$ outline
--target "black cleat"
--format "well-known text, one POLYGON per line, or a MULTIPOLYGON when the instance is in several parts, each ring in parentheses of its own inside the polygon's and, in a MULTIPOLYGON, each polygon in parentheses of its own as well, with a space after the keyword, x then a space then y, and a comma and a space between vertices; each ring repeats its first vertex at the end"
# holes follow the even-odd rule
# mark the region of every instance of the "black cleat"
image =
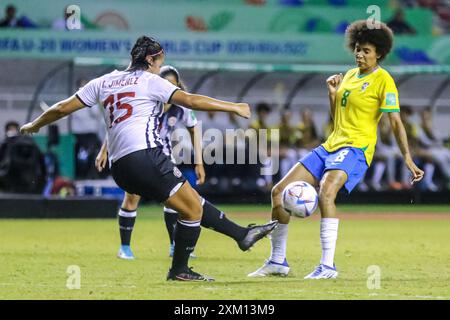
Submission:
POLYGON ((171 271, 173 270, 169 270, 167 277, 167 280, 184 281, 208 281, 206 282, 214 281, 214 278, 209 277, 205 275, 202 275, 193 271, 191 266, 191 268, 187 268, 181 272, 175 273, 171 271))
POLYGON ((244 238, 243 240, 237 242, 240 249, 244 251, 246 251, 252 247, 255 243, 264 237, 269 234, 276 228, 278 224, 278 223, 277 219, 266 224, 257 226, 253 225, 249 225, 249 230, 247 234, 244 238))

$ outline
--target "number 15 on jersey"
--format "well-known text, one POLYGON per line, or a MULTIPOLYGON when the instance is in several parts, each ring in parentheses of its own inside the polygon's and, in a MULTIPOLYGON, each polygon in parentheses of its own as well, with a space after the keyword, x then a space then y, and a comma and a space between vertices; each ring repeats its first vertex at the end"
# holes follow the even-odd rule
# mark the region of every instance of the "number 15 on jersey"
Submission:
POLYGON ((109 129, 115 124, 119 123, 129 118, 132 114, 133 108, 130 104, 121 102, 122 99, 126 97, 131 97, 131 98, 135 97, 135 92, 125 92, 121 93, 110 95, 104 100, 103 105, 105 109, 108 108, 109 112, 110 122, 109 129), (126 110, 125 114, 118 117, 114 118, 114 111, 119 109, 126 110))

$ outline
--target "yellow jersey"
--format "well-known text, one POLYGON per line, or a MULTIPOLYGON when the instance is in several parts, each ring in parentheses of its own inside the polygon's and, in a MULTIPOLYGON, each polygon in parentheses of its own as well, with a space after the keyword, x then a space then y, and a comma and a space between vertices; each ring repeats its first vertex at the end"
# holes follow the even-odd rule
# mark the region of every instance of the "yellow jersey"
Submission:
POLYGON ((334 130, 322 146, 329 152, 333 152, 343 147, 351 147, 363 149, 367 164, 370 165, 374 154, 377 137, 377 126, 383 112, 400 112, 399 104, 398 93, 394 80, 388 72, 380 67, 379 67, 369 74, 363 75, 359 75, 359 68, 355 68, 348 71, 345 75, 336 94, 336 102, 334 116, 334 130))

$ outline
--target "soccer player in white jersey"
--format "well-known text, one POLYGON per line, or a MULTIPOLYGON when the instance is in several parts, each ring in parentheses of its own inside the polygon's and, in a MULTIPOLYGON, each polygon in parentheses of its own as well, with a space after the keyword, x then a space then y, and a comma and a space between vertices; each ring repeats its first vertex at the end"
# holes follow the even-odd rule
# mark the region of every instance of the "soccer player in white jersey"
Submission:
POLYGON ((131 64, 125 71, 114 71, 92 80, 71 97, 56 103, 37 118, 21 127, 21 132, 25 134, 36 133, 43 127, 87 106, 98 104, 103 107, 108 139, 108 152, 111 163, 112 175, 117 185, 129 193, 155 199, 170 208, 180 213, 175 230, 175 245, 172 263, 167 276, 167 280, 191 281, 209 281, 213 279, 193 271, 188 265, 189 255, 194 249, 200 234, 200 223, 222 233, 231 232, 236 234, 238 245, 243 251, 247 250, 256 242, 272 231, 277 225, 276 221, 260 226, 243 228, 226 219, 223 213, 206 201, 202 204, 201 198, 184 178, 179 170, 162 151, 162 142, 158 133, 159 118, 163 111, 163 103, 174 103, 194 110, 231 112, 246 118, 250 118, 250 109, 247 103, 235 103, 218 100, 205 96, 187 93, 159 76, 160 68, 164 62, 165 54, 160 44, 153 38, 143 36, 138 38, 131 51, 131 64), (207 215, 207 221, 203 221, 207 215))
MULTIPOLYGON (((194 111, 178 105, 170 104, 164 104, 164 114, 160 118, 160 135, 163 145, 163 152, 167 155, 171 157, 173 163, 177 162, 172 153, 172 147, 171 136, 178 124, 181 123, 188 131, 191 137, 192 145, 200 148, 195 153, 196 157, 195 170, 197 180, 187 180, 192 186, 204 184, 205 178, 205 172, 202 161, 201 140, 199 133, 195 128, 197 121, 194 111)), ((118 213, 118 218, 121 244, 117 256, 119 258, 127 260, 133 260, 135 258, 130 246, 132 232, 134 227, 140 196, 131 194, 126 192, 118 213)), ((173 257, 174 247, 174 230, 178 217, 178 213, 170 208, 164 207, 164 218, 169 237, 170 243, 169 256, 173 257)), ((160 76, 185 91, 185 87, 181 80, 180 74, 177 69, 171 66, 165 66, 161 68, 160 76)), ((102 171, 105 167, 107 163, 107 140, 106 138, 96 158, 95 165, 98 171, 102 171)), ((195 258, 194 253, 191 253, 191 258, 195 258)))

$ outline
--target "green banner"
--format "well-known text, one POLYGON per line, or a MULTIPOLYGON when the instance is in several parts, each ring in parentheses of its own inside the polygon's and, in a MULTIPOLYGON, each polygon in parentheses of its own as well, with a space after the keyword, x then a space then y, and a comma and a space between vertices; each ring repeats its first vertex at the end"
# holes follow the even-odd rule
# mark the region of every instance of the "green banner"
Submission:
MULTIPOLYGON (((333 35, 301 34, 294 36, 270 36, 258 34, 213 34, 207 33, 201 34, 156 32, 149 35, 156 37, 162 44, 166 52, 168 60, 192 61, 270 63, 287 64, 298 63, 353 64, 352 54, 344 46, 344 35, 333 35)), ((19 31, 15 30, 0 30, 0 58, 31 58, 64 59, 79 57, 88 57, 129 59, 129 52, 135 40, 142 33, 93 31, 80 31, 52 32, 36 30, 19 31)), ((450 64, 450 36, 439 37, 397 36, 395 40, 395 46, 392 54, 388 57, 387 64, 450 64)))
MULTIPOLYGON (((372 15, 366 11, 370 5, 377 5, 380 11, 380 21, 387 22, 393 17, 395 10, 387 5, 388 1, 376 1, 346 0, 347 5, 333 6, 323 0, 305 1, 305 5, 293 6, 284 5, 272 1, 265 5, 246 5, 244 0, 236 1, 222 1, 138 0, 128 1, 106 0, 99 1, 85 0, 70 1, 52 0, 41 1, 19 0, 12 0, 0 3, 0 9, 3 13, 5 6, 11 3, 16 4, 18 11, 18 17, 24 15, 36 24, 38 28, 54 28, 64 30, 64 10, 67 5, 76 5, 79 9, 80 17, 85 29, 125 30, 132 31, 142 30, 182 32, 186 31, 238 33, 246 32, 253 33, 280 33, 294 35, 304 32, 311 32, 342 33, 348 23, 356 20, 368 18, 372 15)), ((406 8, 403 13, 407 22, 420 35, 430 35, 432 31, 432 23, 433 15, 431 10, 422 8, 406 8)))

